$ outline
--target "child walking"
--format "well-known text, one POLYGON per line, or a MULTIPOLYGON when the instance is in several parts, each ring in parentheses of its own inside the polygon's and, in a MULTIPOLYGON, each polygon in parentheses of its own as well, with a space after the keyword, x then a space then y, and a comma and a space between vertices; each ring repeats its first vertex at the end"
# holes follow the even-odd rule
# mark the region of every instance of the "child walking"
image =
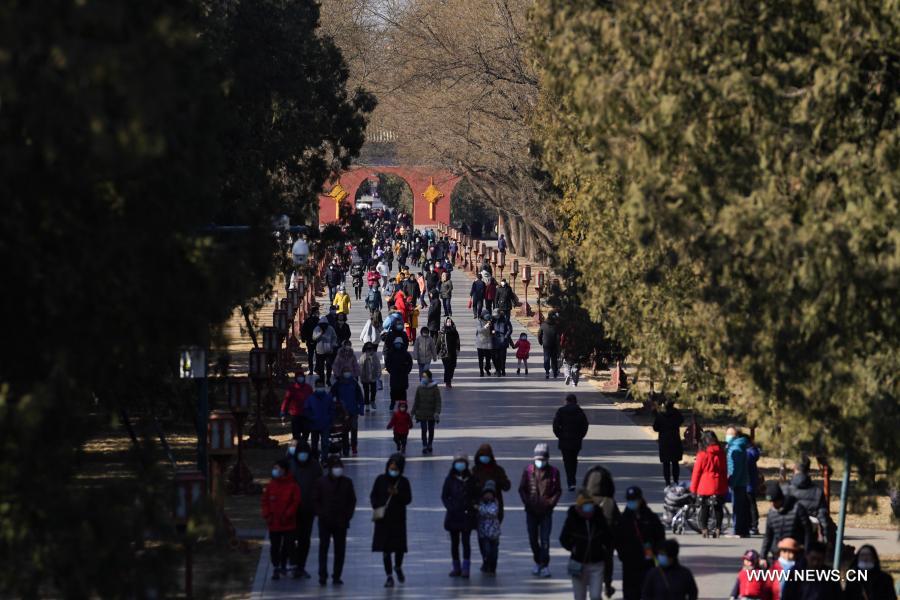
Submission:
POLYGON ((499 517, 500 506, 496 496, 496 485, 493 480, 489 480, 483 486, 482 495, 478 507, 478 526, 477 530, 479 546, 483 560, 481 571, 487 574, 496 574, 501 528, 499 517))
POLYGON ((297 513, 301 498, 300 488, 290 473, 290 466, 287 460, 281 459, 274 464, 272 471, 272 479, 263 491, 261 501, 261 511, 269 532, 273 572, 272 579, 277 580, 287 573, 287 563, 290 555, 297 523, 297 513))
POLYGON ((392 415, 386 429, 393 429, 393 438, 399 453, 405 455, 409 432, 413 425, 411 416, 408 413, 407 401, 400 401, 396 410, 392 415))
POLYGON ((529 359, 531 345, 527 338, 527 333, 522 332, 517 340, 512 347, 516 349, 517 367, 517 374, 521 374, 521 370, 524 365, 525 375, 528 375, 528 357, 529 359))

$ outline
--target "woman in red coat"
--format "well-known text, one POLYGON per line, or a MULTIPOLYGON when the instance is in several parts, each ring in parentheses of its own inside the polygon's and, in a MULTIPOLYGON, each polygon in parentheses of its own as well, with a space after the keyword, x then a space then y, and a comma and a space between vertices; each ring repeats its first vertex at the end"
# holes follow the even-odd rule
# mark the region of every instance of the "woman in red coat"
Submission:
POLYGON ((699 520, 703 537, 709 537, 710 531, 708 524, 710 506, 712 506, 715 516, 715 526, 712 530, 713 537, 720 535, 723 518, 723 507, 728 486, 727 477, 727 460, 723 449, 720 445, 715 433, 711 431, 705 431, 702 435, 700 444, 701 448, 696 457, 693 469, 690 491, 701 498, 699 520))
POLYGON ((266 522, 269 532, 273 570, 273 579, 278 579, 287 572, 287 563, 293 543, 293 537, 296 526, 297 512, 300 502, 300 489, 297 483, 290 473, 289 463, 283 459, 275 463, 272 470, 272 478, 269 484, 264 489, 261 500, 262 516, 266 522))

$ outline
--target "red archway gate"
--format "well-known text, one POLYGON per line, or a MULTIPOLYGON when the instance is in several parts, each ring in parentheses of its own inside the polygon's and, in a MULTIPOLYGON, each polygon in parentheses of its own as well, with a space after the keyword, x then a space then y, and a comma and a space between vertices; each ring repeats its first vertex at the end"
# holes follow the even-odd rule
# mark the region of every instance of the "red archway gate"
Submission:
POLYGON ((341 173, 338 180, 326 184, 326 191, 319 196, 319 223, 322 225, 335 222, 338 218, 341 207, 349 205, 351 209, 355 209, 355 200, 358 188, 368 177, 374 177, 379 173, 392 174, 400 177, 409 185, 413 196, 413 222, 416 227, 437 227, 439 223, 450 223, 450 206, 451 196, 461 177, 447 170, 424 167, 386 166, 355 166, 341 173))

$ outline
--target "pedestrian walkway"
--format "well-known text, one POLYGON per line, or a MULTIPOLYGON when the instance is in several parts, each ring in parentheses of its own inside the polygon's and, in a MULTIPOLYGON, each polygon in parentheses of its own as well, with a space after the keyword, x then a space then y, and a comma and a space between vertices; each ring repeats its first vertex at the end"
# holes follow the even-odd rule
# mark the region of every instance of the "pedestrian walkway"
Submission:
MULTIPOLYGON (((413 499, 408 512, 408 554, 403 564, 407 582, 385 590, 381 553, 370 552, 373 529, 369 496, 375 477, 384 471, 386 459, 394 450, 391 433, 385 429, 389 417, 387 377, 376 412, 360 418, 360 457, 345 460, 345 474, 352 478, 359 504, 348 534, 348 549, 342 587, 320 587, 317 581, 317 530, 306 569, 314 576, 309 580, 282 579, 272 582, 267 550, 263 552, 254 587, 254 598, 398 598, 413 599, 472 598, 572 598, 571 583, 565 572, 567 557, 558 540, 568 506, 574 501, 575 492, 565 491, 554 516, 551 550, 551 579, 537 579, 531 576, 532 559, 525 528, 524 512, 516 490, 523 469, 531 460, 536 442, 550 443, 552 464, 562 471, 561 457, 550 425, 567 392, 575 392, 591 423, 579 466, 579 480, 588 467, 601 463, 613 473, 620 507, 628 485, 640 485, 654 510, 662 513, 662 477, 655 441, 590 385, 567 389, 561 378, 545 382, 540 347, 533 338, 529 377, 515 375, 515 355, 511 351, 507 378, 480 378, 474 346, 475 329, 471 311, 466 308, 470 276, 458 270, 452 274, 456 287, 452 305, 463 348, 451 391, 442 386, 443 412, 436 431, 433 456, 422 456, 418 427, 411 430, 405 474, 411 482, 413 499), (443 529, 444 510, 440 498, 442 483, 450 468, 453 454, 461 448, 471 457, 481 443, 491 443, 498 461, 511 478, 513 488, 504 495, 506 509, 497 576, 482 576, 476 534, 472 535, 472 577, 468 580, 447 577, 451 567, 449 536, 443 529)), ((681 536, 683 563, 694 571, 703 598, 720 598, 728 596, 744 550, 759 547, 761 540, 702 540, 698 534, 681 536)), ((356 351, 361 347, 358 335, 368 316, 362 301, 353 301, 349 322, 356 351)), ((436 382, 442 381, 442 366, 438 360, 432 367, 436 382)), ((409 400, 412 405, 416 368, 411 374, 409 400)), ((621 582, 615 581, 616 597, 621 599, 621 582)), ((523 329, 514 322, 514 338, 523 329)), ((619 579, 617 560, 615 579, 619 579)))

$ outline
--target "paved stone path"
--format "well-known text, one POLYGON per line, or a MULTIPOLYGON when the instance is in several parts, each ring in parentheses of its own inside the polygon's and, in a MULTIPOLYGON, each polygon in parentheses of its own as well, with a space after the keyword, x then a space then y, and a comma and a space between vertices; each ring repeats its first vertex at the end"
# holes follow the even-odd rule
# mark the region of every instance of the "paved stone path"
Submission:
MULTIPOLYGON (((533 338, 530 376, 516 376, 514 354, 510 353, 507 378, 480 378, 474 348, 474 320, 466 307, 470 278, 459 270, 452 275, 457 288, 452 304, 463 347, 452 391, 441 386, 443 413, 436 431, 433 456, 422 457, 418 428, 411 431, 405 473, 412 485, 413 501, 408 510, 408 539, 410 551, 404 563, 407 582, 385 590, 381 554, 370 552, 373 527, 368 497, 375 477, 384 471, 386 459, 394 450, 391 433, 385 429, 388 418, 387 381, 376 412, 360 418, 360 457, 345 460, 345 473, 353 479, 359 502, 348 536, 348 549, 342 587, 317 585, 317 536, 315 532, 307 568, 313 580, 271 580, 267 546, 263 551, 254 587, 254 598, 478 598, 572 598, 571 583, 565 572, 567 554, 558 541, 565 514, 576 493, 564 491, 554 519, 551 546, 551 579, 535 579, 530 574, 532 563, 521 502, 516 491, 523 468, 530 462, 535 442, 549 442, 552 462, 562 472, 561 459, 551 427, 553 417, 568 391, 576 392, 591 424, 579 465, 579 479, 592 464, 604 464, 614 475, 620 507, 624 504, 624 490, 631 485, 640 485, 652 507, 661 513, 663 480, 655 441, 588 384, 566 389, 562 379, 544 381, 540 346, 533 338), (440 498, 441 487, 455 452, 462 448, 471 458, 480 443, 491 442, 498 461, 507 471, 514 487, 505 497, 506 513, 501 540, 498 572, 495 577, 482 576, 476 534, 472 534, 473 568, 469 581, 446 576, 450 568, 449 536, 443 529, 444 510, 440 498)), ((699 535, 681 535, 683 563, 694 571, 703 598, 727 598, 744 549, 760 547, 760 540, 702 540, 699 535)), ((356 350, 362 347, 357 338, 368 314, 362 303, 354 301, 349 320, 356 350)), ((621 599, 619 565, 617 560, 614 584, 621 599)), ((432 369, 438 382, 443 376, 439 360, 432 369)), ((410 407, 415 387, 411 380, 410 407)), ((516 337, 522 327, 514 323, 516 337)))

